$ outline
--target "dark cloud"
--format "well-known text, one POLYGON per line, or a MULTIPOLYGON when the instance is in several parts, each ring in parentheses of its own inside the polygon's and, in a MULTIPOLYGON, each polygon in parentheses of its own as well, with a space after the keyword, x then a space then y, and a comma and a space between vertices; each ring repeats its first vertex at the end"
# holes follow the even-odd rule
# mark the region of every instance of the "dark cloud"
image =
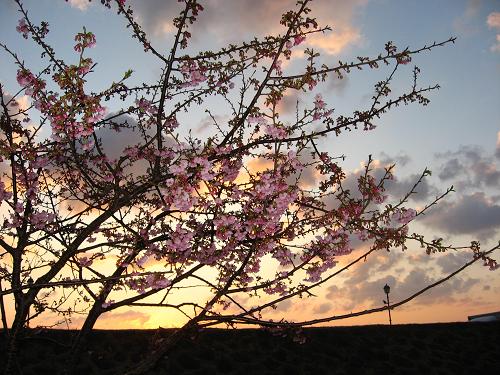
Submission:
POLYGON ((451 181, 457 186, 464 189, 471 188, 475 189, 482 188, 494 188, 500 185, 500 170, 494 158, 500 153, 498 143, 494 154, 487 154, 479 147, 470 145, 462 146, 456 151, 450 151, 445 153, 437 154, 436 158, 443 161, 439 170, 438 177, 443 181, 451 181))
POLYGON ((495 153, 495 157, 498 159, 500 159, 500 130, 497 134, 497 139, 495 153))
MULTIPOLYGON (((392 181, 387 181, 386 185, 386 192, 392 196, 396 198, 401 198, 405 196, 412 188, 419 178, 420 178, 421 174, 413 174, 409 176, 401 179, 396 178, 392 181)), ((429 183, 427 178, 424 178, 421 183, 417 186, 415 190, 416 194, 412 194, 410 198, 417 202, 424 202, 435 196, 438 192, 437 188, 433 186, 429 183)))
MULTIPOLYGON (((384 184, 386 190, 384 194, 389 196, 389 200, 398 201, 404 197, 413 187, 422 174, 412 174, 406 177, 398 178, 397 173, 393 172, 394 176, 394 180, 386 180, 384 184)), ((415 190, 415 194, 413 194, 408 198, 414 202, 427 202, 438 194, 439 190, 434 186, 429 183, 428 178, 424 178, 415 190)), ((370 174, 374 177, 377 184, 385 173, 385 167, 394 163, 395 159, 400 159, 404 163, 410 160, 403 154, 396 157, 390 157, 384 154, 384 163, 373 163, 370 174)), ((361 196, 358 186, 358 179, 364 173, 364 169, 360 169, 352 173, 348 173, 342 184, 344 190, 349 190, 352 197, 359 199, 361 196)), ((333 209, 338 207, 339 202, 332 196, 328 196, 324 201, 328 209, 333 209)))
POLYGON ((473 171, 475 177, 475 181, 476 185, 484 184, 484 186, 489 187, 496 187, 500 186, 500 171, 494 163, 486 161, 482 161, 475 164, 473 171))
MULTIPOLYGON (((367 274, 363 281, 358 277, 347 279, 342 288, 335 286, 328 288, 329 293, 327 298, 343 298, 350 301, 343 307, 347 310, 353 310, 358 306, 365 305, 369 308, 383 305, 382 301, 385 297, 383 290, 384 285, 387 284, 391 287, 390 297, 392 302, 397 302, 415 293, 426 286, 435 282, 439 279, 431 275, 432 270, 416 267, 403 277, 396 277, 391 275, 379 277, 371 281, 367 281, 367 274)), ((480 281, 477 279, 455 277, 445 283, 438 286, 425 293, 412 302, 412 304, 425 304, 452 303, 456 301, 456 296, 467 292, 480 281)))
MULTIPOLYGON (((377 257, 377 263, 373 272, 376 274, 380 274, 388 271, 401 264, 405 259, 407 254, 400 252, 402 251, 396 250, 389 252, 383 256, 377 257)), ((396 273, 401 273, 401 269, 396 270, 395 269, 396 273)))
POLYGON ((461 197, 453 203, 443 202, 436 211, 436 209, 432 210, 423 218, 422 222, 430 228, 441 230, 449 234, 467 234, 477 236, 481 239, 488 239, 493 237, 500 229, 500 205, 496 204, 487 198, 483 192, 478 192, 471 195, 465 195, 461 197))
MULTIPOLYGON (((413 254, 408 251, 403 252, 395 250, 390 252, 381 251, 369 257, 366 262, 360 263, 351 268, 349 273, 343 276, 343 282, 328 287, 326 298, 330 300, 339 301, 336 307, 341 305, 340 301, 344 302, 342 309, 352 311, 360 308, 381 306, 384 298, 383 287, 387 283, 391 288, 391 301, 397 302, 413 294, 428 285, 432 284, 445 275, 454 271, 470 260, 470 253, 465 252, 455 253, 448 253, 439 257, 419 253, 413 254), (412 267, 407 272, 408 266, 412 267), (434 267, 436 264, 439 268, 434 267)), ((457 302, 459 297, 480 281, 463 275, 457 276, 420 296, 411 304, 425 304, 450 303, 457 302)))
POLYGON ((455 158, 448 160, 441 168, 441 170, 438 176, 441 180, 448 180, 456 178, 456 177, 464 172, 464 166, 459 162, 457 158, 455 158))
POLYGON ((293 304, 291 299, 287 299, 277 304, 277 306, 275 310, 277 312, 285 312, 289 311, 293 304))
POLYGON ((441 269, 442 273, 450 273, 454 271, 459 268, 472 259, 472 253, 465 253, 461 252, 459 253, 449 253, 442 256, 437 259, 436 263, 441 269))
POLYGON ((323 314, 327 313, 332 310, 333 306, 331 303, 326 302, 316 306, 313 308, 313 312, 316 314, 323 314))
MULTIPOLYGON (((468 292, 472 286, 476 285, 479 281, 479 279, 455 277, 445 283, 438 286, 418 297, 417 303, 424 304, 442 303, 455 301, 455 294, 468 292)), ((438 278, 432 277, 426 269, 420 268, 415 268, 400 282, 395 284, 391 289, 391 294, 394 293, 394 297, 399 300, 416 292, 420 289, 437 281, 438 278)))
POLYGON ((389 276, 380 278, 373 281, 359 280, 357 283, 350 279, 345 282, 344 286, 341 290, 342 295, 346 297, 350 295, 350 302, 345 307, 349 310, 354 310, 356 306, 358 306, 367 303, 371 306, 378 306, 382 305, 382 301, 385 296, 383 289, 384 285, 388 283, 393 289, 397 282, 395 276, 389 276))
POLYGON ((395 156, 391 156, 385 153, 386 152, 381 152, 380 155, 380 162, 385 166, 396 164, 396 166, 404 167, 405 166, 411 161, 411 158, 405 153, 401 152, 397 155, 395 156))

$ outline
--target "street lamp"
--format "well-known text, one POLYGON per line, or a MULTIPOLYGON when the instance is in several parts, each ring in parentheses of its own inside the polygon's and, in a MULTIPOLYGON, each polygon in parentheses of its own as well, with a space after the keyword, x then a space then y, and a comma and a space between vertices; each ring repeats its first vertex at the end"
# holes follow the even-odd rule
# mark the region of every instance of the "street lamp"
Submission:
POLYGON ((387 301, 383 300, 384 304, 387 304, 388 308, 389 321, 391 326, 392 326, 391 312, 390 309, 390 299, 389 301, 390 286, 387 284, 384 285, 383 289, 386 295, 387 299, 387 301))

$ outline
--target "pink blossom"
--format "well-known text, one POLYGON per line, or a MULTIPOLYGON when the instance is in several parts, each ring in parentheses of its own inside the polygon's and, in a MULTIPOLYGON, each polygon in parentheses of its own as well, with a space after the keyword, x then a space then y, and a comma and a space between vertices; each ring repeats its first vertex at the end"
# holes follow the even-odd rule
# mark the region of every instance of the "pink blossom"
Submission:
POLYGON ((227 214, 228 215, 222 215, 214 219, 214 224, 216 228, 216 237, 221 240, 227 240, 233 238, 239 234, 242 228, 241 223, 237 219, 237 218, 231 215, 227 214))
POLYGON ((281 65, 282 65, 282 60, 278 60, 273 64, 272 69, 274 69, 275 70, 277 75, 280 76, 284 73, 283 72, 281 65))
POLYGON ((82 150, 87 151, 92 150, 94 146, 94 140, 91 138, 83 138, 82 141, 82 150))
POLYGON ((273 124, 270 124, 265 126, 265 133, 273 138, 278 139, 282 139, 286 137, 286 130, 273 124))
POLYGON ((174 117, 170 117, 164 121, 163 125, 168 131, 172 131, 179 126, 179 124, 175 116, 174 117))
POLYGON ((107 308, 112 305, 115 301, 116 300, 110 300, 106 302, 103 302, 102 304, 102 308, 105 308, 103 309, 107 308))
POLYGON ((89 258, 85 256, 77 258, 77 260, 80 266, 84 267, 88 267, 88 266, 92 265, 93 262, 92 259, 89 258))
POLYGON ((4 201, 2 200, 7 200, 11 198, 12 197, 12 193, 6 190, 5 191, 5 186, 3 181, 0 181, 0 202, 4 201))
POLYGON ((243 163, 241 159, 232 160, 230 159, 223 159, 222 161, 221 172, 222 175, 224 180, 230 182, 234 181, 237 177, 238 176, 243 165, 243 163))
POLYGON ((48 211, 39 211, 41 212, 36 212, 31 215, 31 225, 38 229, 43 229, 55 219, 55 214, 47 212, 48 211))
POLYGON ((166 241, 166 245, 169 250, 174 253, 183 253, 188 251, 192 248, 190 243, 194 237, 194 233, 186 229, 182 228, 182 224, 178 224, 175 229, 172 233, 170 239, 166 241))
POLYGON ((145 255, 141 257, 136 259, 135 263, 140 267, 143 268, 145 264, 149 258, 149 255, 145 254, 145 255))
POLYGON ((24 211, 24 206, 21 202, 17 202, 14 207, 14 211, 20 214, 21 213, 24 211))
POLYGON ((206 181, 212 180, 214 177, 214 175, 212 171, 212 163, 208 161, 209 160, 205 157, 199 157, 199 156, 194 158, 192 162, 193 166, 199 169, 200 169, 199 174, 202 179, 206 181))
POLYGON ((106 174, 103 178, 104 181, 109 182, 113 182, 115 178, 114 177, 112 174, 106 174))
POLYGON ((316 94, 314 103, 315 105, 315 109, 320 110, 325 108, 326 104, 323 100, 322 95, 320 94, 316 94))
POLYGON ((83 58, 80 65, 78 68, 78 73, 83 76, 89 72, 92 65, 92 59, 88 58, 84 59, 83 58))
POLYGON ((393 213, 392 218, 397 221, 401 224, 405 225, 412 221, 416 216, 416 211, 413 209, 404 209, 402 210, 398 210, 393 213))
POLYGON ((88 124, 93 124, 98 121, 102 120, 104 118, 107 111, 106 107, 104 107, 99 104, 93 108, 93 115, 87 119, 88 124))
POLYGON ((400 64, 405 65, 411 62, 411 56, 407 55, 409 56, 401 56, 397 57, 397 62, 400 64))
POLYGON ((50 160, 47 156, 42 156, 44 157, 39 157, 31 163, 31 166, 33 169, 44 168, 48 165, 50 160))
POLYGON ((302 35, 298 35, 294 37, 294 46, 296 46, 300 44, 306 40, 306 36, 302 35))
POLYGON ((291 260, 293 256, 291 252, 287 247, 281 246, 274 252, 273 257, 274 258, 278 260, 281 266, 285 266, 288 265, 293 264, 292 260, 291 260))
POLYGON ((140 112, 145 113, 155 114, 157 113, 157 109, 155 106, 154 107, 150 101, 144 98, 140 98, 140 99, 135 101, 135 103, 138 108, 140 112))
POLYGON ((308 82, 307 82, 309 87, 308 87, 311 92, 317 84, 317 81, 315 79, 311 78, 310 78, 308 82))
POLYGON ((16 214, 13 213, 10 217, 10 220, 5 222, 5 227, 10 228, 16 228, 20 226, 21 225, 23 221, 20 215, 16 214))
POLYGON ((17 71, 17 82, 22 86, 27 86, 32 84, 35 80, 36 79, 34 75, 29 71, 24 69, 21 69, 17 71))
POLYGON ((74 47, 75 52, 80 52, 84 50, 86 48, 91 48, 95 46, 96 44, 96 40, 95 35, 91 32, 86 32, 84 28, 84 32, 80 33, 79 33, 75 36, 74 40, 78 42, 74 47))
POLYGON ((176 164, 171 165, 169 168, 169 172, 175 175, 185 175, 187 171, 188 163, 186 160, 182 159, 181 161, 176 164))
POLYGON ((287 291, 287 287, 286 286, 283 282, 280 281, 270 286, 263 288, 264 292, 270 295, 275 294, 277 294, 281 296, 286 295, 287 291))
POLYGON ((489 268, 490 271, 494 271, 500 268, 500 265, 497 264, 496 260, 489 258, 486 259, 484 266, 490 267, 489 268))
POLYGON ((264 115, 260 114, 256 114, 258 115, 254 115, 248 116, 247 120, 249 124, 255 124, 253 123, 260 125, 266 125, 267 123, 266 119, 265 119, 264 115))
POLYGON ((17 32, 22 34, 24 39, 26 39, 28 38, 29 28, 27 24, 26 25, 26 20, 23 18, 19 20, 18 26, 16 26, 16 30, 17 32))
POLYGON ((181 85, 183 87, 194 87, 208 79, 205 75, 206 69, 199 66, 197 62, 188 60, 184 61, 180 68, 180 72, 181 71, 185 79, 190 80, 181 85))
POLYGON ((25 69, 21 69, 17 71, 16 77, 18 84, 26 88, 26 94, 33 97, 35 99, 37 99, 41 90, 45 88, 45 83, 42 79, 37 79, 31 72, 25 69))
POLYGON ((170 193, 176 194, 172 196, 171 202, 173 206, 180 210, 185 211, 189 210, 197 203, 198 199, 197 197, 190 194, 190 190, 189 192, 185 190, 181 187, 178 187, 170 193))
POLYGON ((156 278, 153 282, 149 284, 152 289, 160 289, 165 288, 171 285, 172 283, 172 281, 167 279, 163 277, 159 277, 161 278, 156 278))

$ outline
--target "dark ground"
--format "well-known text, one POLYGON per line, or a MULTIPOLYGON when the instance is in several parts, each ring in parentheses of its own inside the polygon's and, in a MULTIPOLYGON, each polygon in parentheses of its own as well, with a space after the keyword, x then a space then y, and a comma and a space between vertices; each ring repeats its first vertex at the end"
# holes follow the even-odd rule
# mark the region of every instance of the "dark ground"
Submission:
MULTIPOLYGON (((276 336, 264 330, 209 330, 199 333, 196 339, 187 339, 158 364, 150 374, 204 374, 260 374, 350 374, 500 374, 500 322, 485 323, 464 323, 382 326, 366 326, 304 329, 306 343, 299 344, 287 337, 276 336)), ((95 331, 82 355, 78 369, 78 374, 122 374, 123 370, 143 359, 154 345, 154 341, 169 334, 170 330, 128 330, 124 331, 95 331)), ((65 330, 46 330, 37 333, 33 332, 22 343, 19 360, 24 375, 57 375, 64 364, 64 354, 74 332, 65 330)), ((0 365, 5 361, 5 340, 2 334, 0 344, 0 365)))

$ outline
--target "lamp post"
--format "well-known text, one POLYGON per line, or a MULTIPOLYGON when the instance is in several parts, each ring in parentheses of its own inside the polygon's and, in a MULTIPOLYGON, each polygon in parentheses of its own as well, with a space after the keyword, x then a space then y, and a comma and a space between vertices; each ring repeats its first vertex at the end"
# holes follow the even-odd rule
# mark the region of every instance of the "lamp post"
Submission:
POLYGON ((386 285, 383 288, 384 292, 386 293, 387 301, 383 301, 388 307, 388 312, 390 325, 392 326, 392 321, 391 317, 390 304, 389 295, 390 291, 390 287, 388 284, 384 284, 386 285))

